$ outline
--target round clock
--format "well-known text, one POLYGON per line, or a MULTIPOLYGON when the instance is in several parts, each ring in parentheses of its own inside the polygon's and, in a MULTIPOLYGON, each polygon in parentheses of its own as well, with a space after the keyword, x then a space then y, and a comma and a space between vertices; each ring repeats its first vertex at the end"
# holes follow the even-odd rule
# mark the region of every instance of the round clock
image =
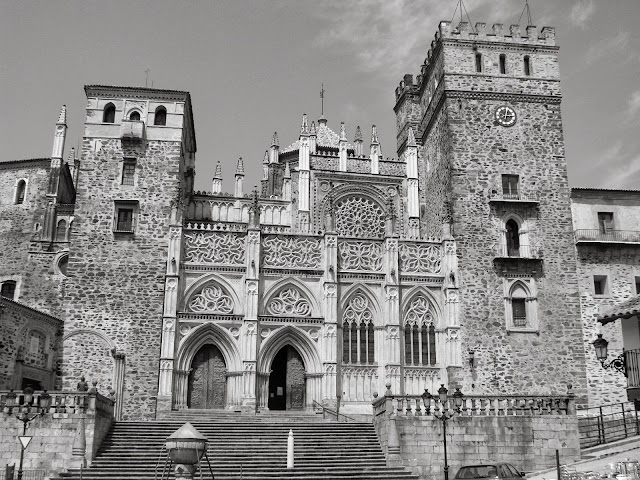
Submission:
POLYGON ((516 122, 516 114, 513 108, 509 106, 501 106, 496 109, 495 114, 495 119, 497 123, 503 126, 508 127, 513 126, 516 122))

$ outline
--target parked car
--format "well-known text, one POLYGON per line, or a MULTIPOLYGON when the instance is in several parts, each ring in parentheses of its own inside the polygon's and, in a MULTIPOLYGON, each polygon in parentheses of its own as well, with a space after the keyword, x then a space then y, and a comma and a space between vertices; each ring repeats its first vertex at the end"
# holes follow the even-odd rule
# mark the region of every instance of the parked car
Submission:
POLYGON ((461 466, 455 477, 456 480, 489 479, 502 480, 521 480, 525 475, 509 463, 497 462, 498 463, 461 466))

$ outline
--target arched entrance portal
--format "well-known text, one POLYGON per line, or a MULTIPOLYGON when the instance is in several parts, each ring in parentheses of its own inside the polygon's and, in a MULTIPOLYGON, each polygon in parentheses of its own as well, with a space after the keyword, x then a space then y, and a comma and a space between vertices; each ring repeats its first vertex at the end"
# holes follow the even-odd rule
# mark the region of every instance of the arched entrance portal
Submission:
POLYGON ((269 378, 268 397, 268 408, 271 410, 303 409, 305 405, 305 393, 306 389, 305 372, 305 366, 301 356, 295 348, 290 345, 286 345, 280 349, 274 358, 271 367, 271 372, 269 378))
POLYGON ((189 408, 201 409, 224 408, 226 401, 226 366, 224 358, 220 350, 215 345, 209 344, 205 344, 198 351, 194 357, 191 366, 191 370, 188 381, 188 393, 187 404, 189 408))

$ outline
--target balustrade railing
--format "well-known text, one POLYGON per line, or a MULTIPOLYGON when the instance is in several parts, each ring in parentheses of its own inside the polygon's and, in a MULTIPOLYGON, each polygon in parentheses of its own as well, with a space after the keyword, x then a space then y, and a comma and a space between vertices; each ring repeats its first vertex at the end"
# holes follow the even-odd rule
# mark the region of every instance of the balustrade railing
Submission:
POLYGON ((496 251, 496 258, 514 258, 537 259, 542 259, 542 250, 540 247, 527 245, 521 245, 518 247, 512 247, 504 245, 498 245, 496 251))
POLYGON ((0 411, 5 413, 18 412, 27 407, 32 412, 40 412, 48 402, 50 406, 45 409, 44 413, 73 413, 77 414, 84 413, 91 414, 100 413, 113 417, 115 401, 98 393, 82 392, 46 392, 49 397, 45 402, 45 392, 41 391, 34 392, 32 403, 28 406, 25 405, 25 394, 22 392, 6 391, 0 391, 0 411))
POLYGON ((507 202, 512 201, 516 202, 533 203, 539 203, 539 199, 536 193, 530 193, 526 194, 521 192, 506 193, 502 192, 497 192, 491 195, 490 201, 495 202, 507 202))
POLYGON ((455 413, 462 416, 503 416, 532 415, 560 415, 575 414, 575 407, 573 395, 561 396, 487 395, 464 395, 461 407, 455 407, 453 398, 449 397, 445 405, 441 404, 437 396, 426 400, 426 407, 422 397, 413 395, 393 395, 381 397, 373 402, 374 415, 379 415, 383 413, 399 417, 428 416, 435 413, 442 414, 446 412, 455 413))
POLYGON ((640 231, 620 230, 608 230, 604 231, 597 229, 578 229, 574 231, 575 243, 586 242, 619 243, 640 243, 640 231))

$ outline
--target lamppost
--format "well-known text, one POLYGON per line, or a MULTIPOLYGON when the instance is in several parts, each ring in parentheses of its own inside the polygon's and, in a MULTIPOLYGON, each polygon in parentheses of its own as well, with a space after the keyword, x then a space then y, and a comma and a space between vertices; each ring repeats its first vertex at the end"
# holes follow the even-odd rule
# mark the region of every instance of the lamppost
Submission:
MULTIPOLYGON (((454 409, 453 411, 449 410, 448 405, 448 389, 444 387, 444 383, 441 386, 438 390, 438 398, 442 406, 441 412, 439 412, 437 408, 434 408, 434 416, 438 419, 442 421, 443 427, 444 457, 445 462, 444 471, 444 479, 449 480, 449 471, 447 451, 446 426, 449 419, 453 418, 455 414, 460 412, 464 396, 458 387, 453 395, 454 409)), ((426 388, 422 396, 423 401, 426 411, 426 415, 429 415, 430 411, 430 407, 431 399, 435 397, 429 393, 426 388)))
POLYGON ((598 333, 597 336, 598 338, 592 343, 596 352, 596 358, 600 361, 603 368, 606 369, 612 368, 622 373, 627 376, 625 359, 624 358, 624 354, 621 354, 608 363, 605 363, 608 355, 608 341, 602 338, 602 334, 598 333))
MULTIPOLYGON (((23 423, 23 428, 22 435, 19 439, 21 444, 20 460, 17 479, 22 480, 23 474, 23 468, 24 452, 31 438, 32 437, 26 438, 26 431, 29 423, 39 416, 44 415, 50 407, 52 398, 46 391, 40 396, 39 403, 39 412, 31 414, 31 407, 34 401, 33 388, 28 387, 23 390, 23 405, 20 413, 15 415, 16 418, 23 423)), ((11 405, 7 404, 9 410, 9 414, 12 415, 14 406, 12 397, 11 405)))

